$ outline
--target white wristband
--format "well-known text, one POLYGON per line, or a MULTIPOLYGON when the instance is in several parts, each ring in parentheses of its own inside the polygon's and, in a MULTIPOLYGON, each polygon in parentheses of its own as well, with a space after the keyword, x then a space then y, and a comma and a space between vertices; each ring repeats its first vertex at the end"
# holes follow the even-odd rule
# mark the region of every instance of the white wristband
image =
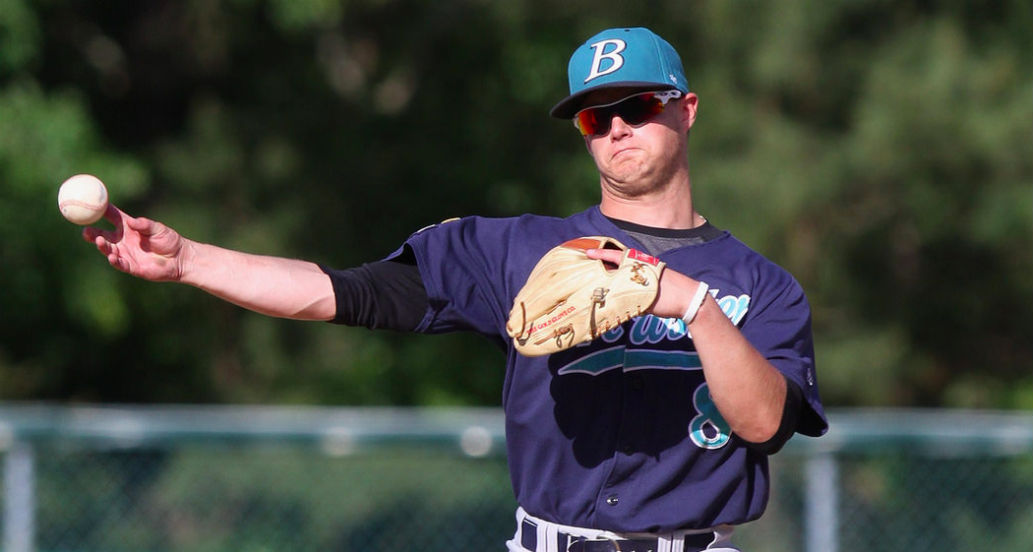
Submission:
POLYGON ((682 319, 687 326, 692 323, 703 303, 709 290, 709 286, 704 282, 700 281, 699 285, 697 288, 688 308, 682 317, 682 319))

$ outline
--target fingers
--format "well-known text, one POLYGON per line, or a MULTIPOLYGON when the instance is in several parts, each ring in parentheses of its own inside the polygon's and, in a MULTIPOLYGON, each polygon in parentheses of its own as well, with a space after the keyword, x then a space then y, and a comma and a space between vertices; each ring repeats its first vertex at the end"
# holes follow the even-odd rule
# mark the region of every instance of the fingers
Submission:
POLYGON ((106 210, 104 214, 104 218, 113 224, 117 226, 125 214, 113 204, 109 203, 106 210))
POLYGON ((124 226, 144 235, 152 235, 158 232, 163 228, 161 224, 144 217, 132 217, 112 204, 109 204, 104 216, 104 218, 113 224, 118 232, 124 226))
POLYGON ((142 217, 135 218, 127 216, 125 220, 126 226, 142 235, 148 236, 152 236, 160 232, 164 227, 164 225, 150 219, 142 217))
POLYGON ((143 235, 152 235, 159 232, 158 223, 149 219, 142 217, 133 217, 122 211, 113 205, 109 205, 105 218, 114 224, 116 229, 120 229, 124 226, 143 235))
MULTIPOLYGON (((91 234, 96 234, 91 241, 96 247, 99 252, 105 256, 109 264, 118 270, 125 272, 129 272, 129 264, 121 255, 117 243, 108 240, 105 236, 101 235, 101 231, 96 231, 91 234)), ((84 229, 84 238, 88 233, 84 229)))
POLYGON ((620 266, 623 255, 623 251, 610 249, 586 249, 586 256, 591 259, 601 260, 607 269, 612 270, 620 266))
POLYGON ((110 263, 113 256, 116 257, 118 256, 116 244, 106 238, 107 237, 97 235, 92 241, 95 245, 98 251, 107 257, 108 257, 110 263))
POLYGON ((107 250, 106 258, 110 265, 120 271, 128 272, 128 264, 123 260, 118 251, 117 245, 113 244, 108 244, 106 248, 107 250))
POLYGON ((609 263, 620 264, 623 254, 623 252, 619 250, 607 249, 585 249, 586 256, 592 259, 602 260, 609 263))
POLYGON ((94 242, 99 236, 110 242, 120 242, 124 235, 124 230, 128 228, 144 237, 154 236, 165 229, 164 225, 152 220, 142 217, 134 217, 130 216, 110 203, 103 217, 114 225, 114 230, 109 230, 93 227, 85 227, 82 234, 85 241, 94 242))
POLYGON ((130 217, 113 205, 109 204, 104 214, 103 218, 109 221, 114 226, 114 230, 106 230, 101 228, 90 226, 84 228, 82 234, 85 241, 91 242, 95 242, 98 237, 102 237, 106 240, 111 241, 118 241, 122 238, 123 220, 130 217))
POLYGON ((114 225, 114 230, 107 230, 96 227, 85 227, 82 232, 82 237, 86 241, 94 244, 99 252, 105 256, 110 265, 121 271, 128 272, 129 264, 120 253, 119 245, 124 237, 124 225, 132 218, 112 204, 109 204, 104 214, 104 218, 114 225))

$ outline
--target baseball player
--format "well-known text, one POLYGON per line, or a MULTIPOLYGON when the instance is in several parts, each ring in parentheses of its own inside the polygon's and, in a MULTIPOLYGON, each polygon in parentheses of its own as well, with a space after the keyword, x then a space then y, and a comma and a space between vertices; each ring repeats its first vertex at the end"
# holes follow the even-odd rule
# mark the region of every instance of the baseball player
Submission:
MULTIPOLYGON (((151 280, 184 282, 254 311, 275 316, 428 333, 471 330, 494 340, 507 353, 503 394, 509 467, 518 507, 514 535, 505 545, 512 552, 689 552, 701 550, 739 550, 730 542, 734 527, 762 516, 769 494, 768 455, 776 453, 795 432, 817 437, 826 431, 827 423, 816 385, 809 307, 802 289, 788 273, 706 220, 693 203, 688 157, 688 135, 696 119, 699 100, 689 88, 680 58, 670 44, 646 28, 617 28, 598 33, 576 49, 568 64, 570 95, 551 109, 552 116, 573 121, 599 171, 600 204, 564 218, 530 215, 507 218, 466 217, 417 231, 385 259, 342 271, 299 260, 250 255, 186 239, 163 224, 109 208, 106 217, 116 225, 116 231, 84 230, 84 237, 95 244, 115 268, 151 280), (655 301, 646 312, 580 345, 537 357, 519 353, 505 327, 514 301, 538 260, 557 244, 583 236, 607 236, 665 262, 655 301)), ((621 251, 590 248, 589 257, 619 264, 621 251)))

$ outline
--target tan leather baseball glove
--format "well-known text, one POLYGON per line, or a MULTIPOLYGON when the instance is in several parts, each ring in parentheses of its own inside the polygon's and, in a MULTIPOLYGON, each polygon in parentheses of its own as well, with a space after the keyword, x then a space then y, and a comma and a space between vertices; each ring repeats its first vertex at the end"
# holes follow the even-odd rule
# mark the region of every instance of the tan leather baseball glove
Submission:
POLYGON ((554 353, 594 339, 603 333, 648 310, 655 302, 659 289, 659 280, 665 263, 656 258, 625 246, 611 237, 589 236, 568 241, 547 252, 533 269, 524 286, 517 295, 507 323, 507 331, 519 352, 527 356, 539 356, 554 353), (587 258, 585 250, 605 248, 623 250, 620 266, 607 266, 603 261, 587 258))

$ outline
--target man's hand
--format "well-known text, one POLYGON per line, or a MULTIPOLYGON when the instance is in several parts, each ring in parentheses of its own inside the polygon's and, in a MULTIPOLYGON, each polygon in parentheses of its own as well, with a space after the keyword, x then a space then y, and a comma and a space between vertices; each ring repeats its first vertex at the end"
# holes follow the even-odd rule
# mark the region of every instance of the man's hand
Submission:
POLYGON ((89 226, 83 230, 83 238, 88 242, 94 243, 99 251, 106 256, 109 264, 118 270, 150 281, 179 281, 183 276, 184 257, 189 248, 189 242, 175 231, 161 223, 145 218, 135 218, 128 215, 113 205, 109 205, 104 217, 114 225, 114 230, 103 230, 89 226))
MULTIPOLYGON (((649 312, 659 317, 668 318, 680 318, 685 311, 699 283, 695 280, 666 267, 661 274, 658 297, 649 312)), ((620 263, 622 252, 608 249, 588 249, 585 254, 590 258, 602 260, 607 263, 616 264, 620 263)))

